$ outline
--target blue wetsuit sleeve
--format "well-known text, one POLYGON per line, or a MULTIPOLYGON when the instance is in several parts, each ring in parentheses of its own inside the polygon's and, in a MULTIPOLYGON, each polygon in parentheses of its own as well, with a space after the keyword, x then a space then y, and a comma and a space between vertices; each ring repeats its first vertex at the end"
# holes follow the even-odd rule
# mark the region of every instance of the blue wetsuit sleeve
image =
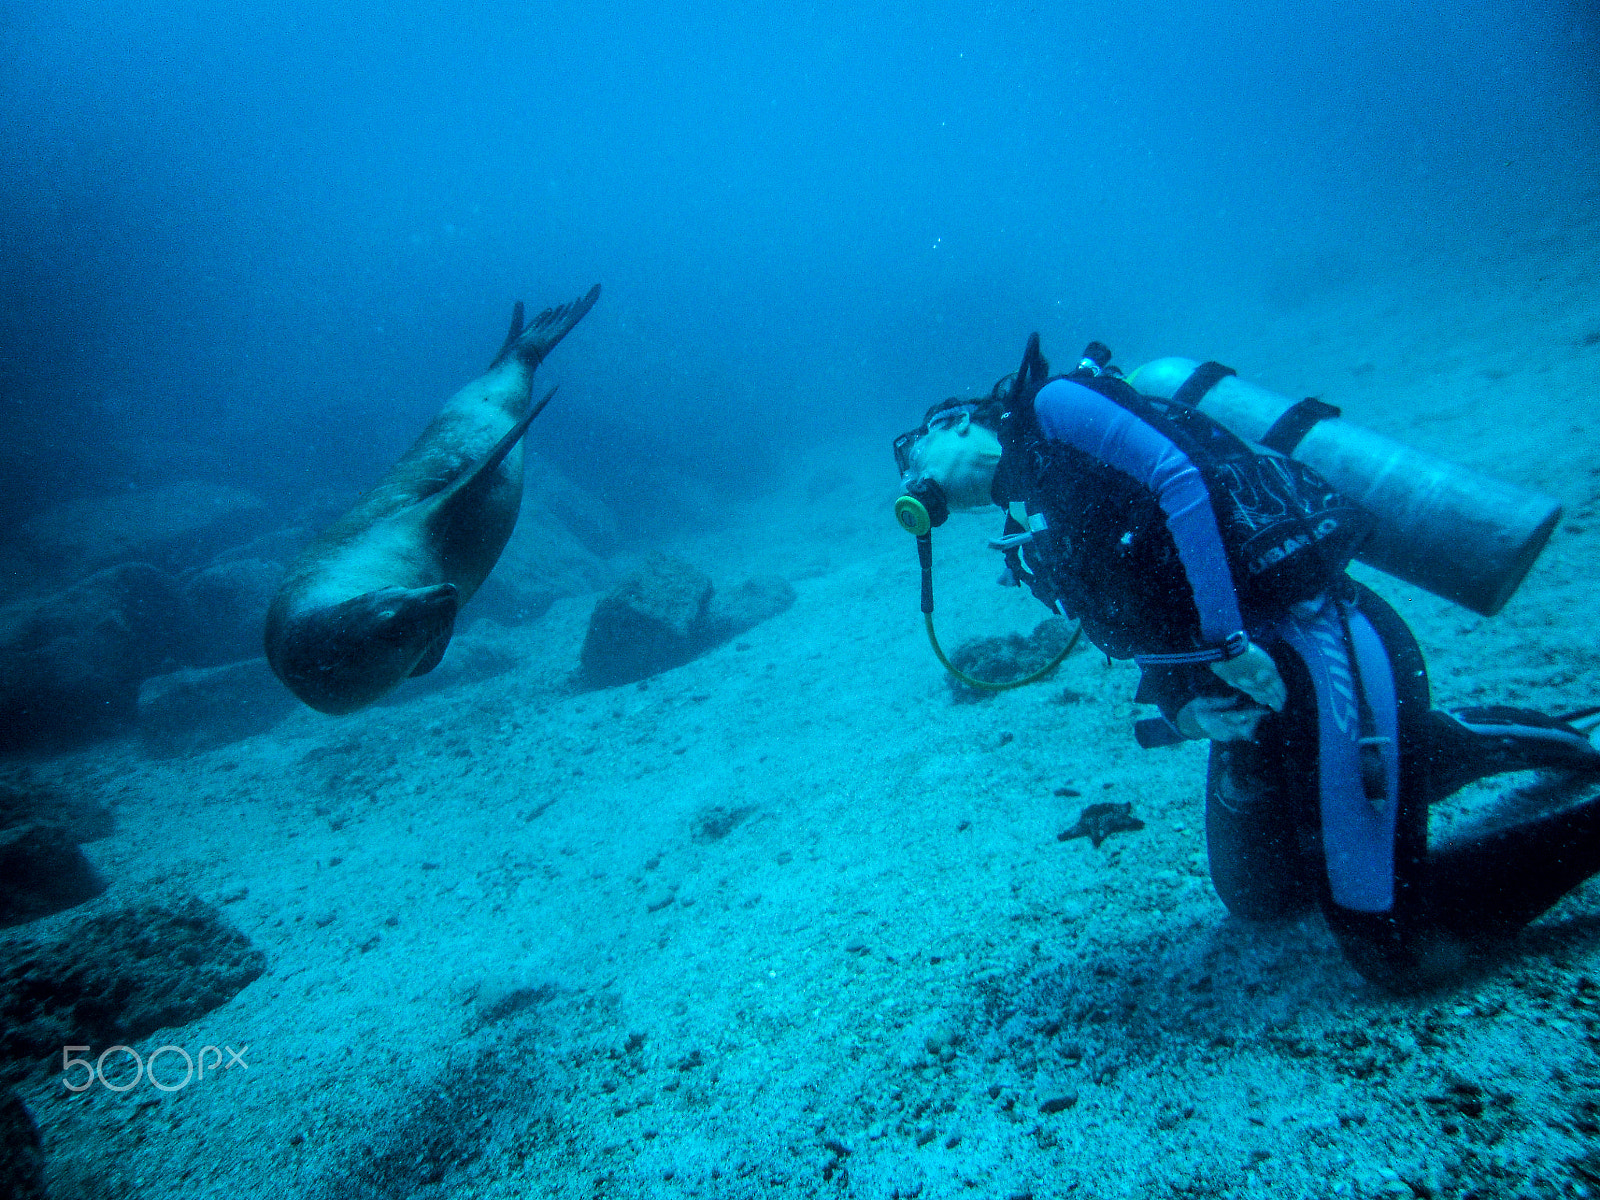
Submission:
POLYGON ((1194 597, 1203 640, 1210 646, 1221 646, 1226 638, 1244 628, 1233 580, 1205 483, 1196 465, 1168 438, 1108 398, 1071 380, 1057 380, 1045 386, 1036 396, 1035 409, 1040 430, 1047 438, 1063 442, 1128 476, 1153 493, 1163 513, 1194 597))

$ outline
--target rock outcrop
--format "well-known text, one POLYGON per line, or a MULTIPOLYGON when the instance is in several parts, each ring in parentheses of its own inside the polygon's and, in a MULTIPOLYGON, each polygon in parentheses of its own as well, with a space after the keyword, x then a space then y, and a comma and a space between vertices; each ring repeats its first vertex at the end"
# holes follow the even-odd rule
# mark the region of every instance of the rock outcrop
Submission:
POLYGON ((0 1088, 0 1195, 10 1200, 46 1200, 44 1158, 39 1131, 30 1113, 20 1098, 10 1088, 0 1088))
POLYGON ((215 666, 261 656, 262 632, 267 610, 287 571, 284 562, 244 558, 216 562, 184 577, 181 586, 190 626, 182 658, 186 665, 200 667, 215 666))
POLYGON ((586 687, 607 687, 634 682, 687 663, 723 642, 786 610, 794 601, 794 590, 782 579, 750 580, 724 595, 717 593, 709 577, 684 561, 659 553, 602 597, 594 609, 580 656, 579 681, 586 687))
POLYGON ((111 813, 98 801, 32 783, 25 775, 0 782, 0 927, 24 923, 65 909, 98 896, 104 891, 105 883, 79 848, 79 844, 106 836, 114 829, 111 813))
POLYGON ((78 1044, 98 1049, 135 1042, 162 1028, 180 1026, 228 1002, 265 971, 266 958, 213 907, 190 895, 163 902, 138 903, 75 920, 50 935, 19 932, 0 938, 0 1077, 17 1078, 36 1067, 60 1069, 61 1046, 78 1044))
POLYGON ((170 757, 198 753, 270 730, 296 707, 295 698, 277 681, 264 657, 258 657, 207 668, 187 668, 146 679, 138 689, 138 732, 145 749, 155 757, 170 757))
POLYGON ((62 826, 41 822, 28 822, 0 830, 0 928, 17 925, 69 908, 102 894, 106 884, 62 826))
POLYGON ((57 593, 0 609, 0 750, 58 746, 111 730, 133 718, 140 682, 163 666, 188 626, 184 606, 170 577, 150 564, 132 563, 105 569, 57 593))

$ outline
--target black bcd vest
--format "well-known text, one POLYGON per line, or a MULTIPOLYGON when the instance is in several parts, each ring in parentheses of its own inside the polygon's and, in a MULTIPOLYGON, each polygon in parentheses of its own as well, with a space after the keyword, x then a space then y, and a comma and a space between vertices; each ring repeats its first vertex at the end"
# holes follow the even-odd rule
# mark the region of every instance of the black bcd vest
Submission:
MULTIPOLYGON (((1038 428, 1033 402, 1046 379, 1021 388, 999 430, 1003 453, 993 495, 998 504, 1022 501, 1048 523, 1021 551, 1030 587, 1043 602, 1083 621, 1086 634, 1111 657, 1199 649, 1199 619, 1194 597, 1157 498, 1146 486, 1076 448, 1046 439, 1038 428)), ((1123 380, 1082 370, 1063 376, 1110 399, 1172 441, 1197 467, 1205 484, 1245 618, 1271 614, 1327 590, 1339 578, 1372 529, 1372 517, 1301 462, 1248 443, 1193 406, 1141 395, 1123 380)))

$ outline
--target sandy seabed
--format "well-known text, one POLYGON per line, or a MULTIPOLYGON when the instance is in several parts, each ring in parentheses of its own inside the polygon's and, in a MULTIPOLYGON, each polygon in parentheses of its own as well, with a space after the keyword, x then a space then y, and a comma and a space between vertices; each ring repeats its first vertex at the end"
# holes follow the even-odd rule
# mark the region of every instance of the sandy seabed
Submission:
MULTIPOLYGON (((521 665, 494 678, 396 701, 347 719, 299 713, 270 734, 182 760, 149 759, 130 741, 40 765, 40 775, 96 790, 116 803, 118 832, 85 848, 115 885, 99 905, 181 888, 217 904, 269 957, 268 972, 220 1010, 135 1048, 245 1046, 247 1064, 177 1089, 68 1094, 55 1076, 22 1089, 41 1123, 59 1197, 399 1198, 547 1196, 1600 1196, 1600 887, 1584 886, 1526 933, 1511 954, 1434 993, 1394 999, 1362 983, 1318 919, 1260 928, 1229 919, 1209 886, 1204 847, 1202 746, 1141 753, 1132 742, 1134 669, 1081 649, 1047 682, 975 704, 957 704, 921 633, 914 548, 887 516, 895 482, 877 445, 798 469, 788 489, 708 535, 667 546, 723 582, 778 572, 799 592, 793 609, 693 663, 635 686, 578 694, 568 684, 594 597, 568 599, 516 631, 521 665), (1104 842, 1056 840, 1087 803, 1129 803, 1146 828, 1104 842)), ((1516 702, 1556 711, 1595 702, 1600 686, 1600 420, 1600 225, 1556 222, 1509 239, 1447 277, 1346 290, 1263 319, 1173 328, 1151 353, 1215 354, 1265 385, 1336 401, 1356 422, 1565 501, 1566 519, 1515 601, 1487 621, 1373 572, 1359 572, 1407 616, 1429 657, 1437 704, 1516 702)), ((941 631, 947 639, 1032 627, 1044 610, 990 583, 992 519, 957 518, 937 539, 941 631)), ((1527 774, 1475 787, 1437 813, 1436 834, 1504 804, 1526 808, 1582 794, 1527 774)))

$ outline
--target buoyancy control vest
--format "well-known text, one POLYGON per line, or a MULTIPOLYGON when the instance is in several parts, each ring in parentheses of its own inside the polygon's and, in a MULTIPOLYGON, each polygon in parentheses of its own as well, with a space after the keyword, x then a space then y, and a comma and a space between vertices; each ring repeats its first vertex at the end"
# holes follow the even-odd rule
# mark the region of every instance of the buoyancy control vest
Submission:
POLYGON ((1144 396, 1120 378, 1087 364, 1068 374, 1050 378, 1047 368, 1021 371, 999 433, 1003 454, 994 487, 994 501, 1007 508, 1017 501, 1026 507, 1027 530, 1012 516, 1006 530, 1017 535, 1007 557, 1013 571, 1045 604, 1081 621, 1089 638, 1111 657, 1187 652, 1200 648, 1200 623, 1193 592, 1156 496, 1148 486, 1075 447, 1047 438, 1040 430, 1033 403, 1045 384, 1064 378, 1104 396, 1173 442, 1193 463, 1204 480, 1246 624, 1325 591, 1341 575, 1372 526, 1370 517, 1304 464, 1244 441, 1198 410, 1179 401, 1144 396))

